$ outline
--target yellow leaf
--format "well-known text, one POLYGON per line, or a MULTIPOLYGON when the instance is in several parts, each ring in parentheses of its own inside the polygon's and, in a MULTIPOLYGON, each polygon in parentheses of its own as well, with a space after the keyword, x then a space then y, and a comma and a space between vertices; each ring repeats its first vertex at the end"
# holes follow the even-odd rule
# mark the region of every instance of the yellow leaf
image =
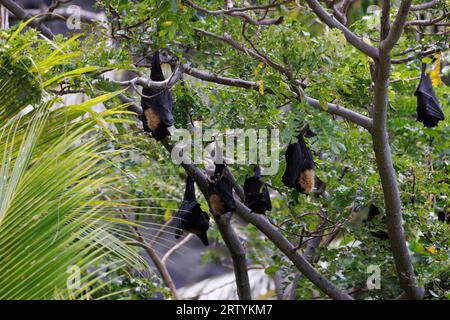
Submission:
POLYGON ((174 22, 169 20, 164 22, 163 21, 163 26, 168 27, 170 27, 173 23, 174 22))
POLYGON ((263 68, 264 64, 263 62, 260 62, 256 68, 255 68, 253 73, 255 76, 259 74, 260 70, 263 68))
POLYGON ((319 100, 319 103, 322 108, 326 111, 328 110, 328 102, 325 100, 321 100, 323 99, 319 100))
POLYGON ((432 71, 431 70, 430 76, 432 83, 433 86, 437 86, 441 84, 442 82, 440 75, 441 63, 441 56, 437 54, 437 58, 432 71))
POLYGON ((264 82, 263 80, 259 80, 257 83, 259 84, 259 86, 258 90, 260 94, 260 95, 264 95, 264 82))
POLYGON ((166 222, 172 218, 171 210, 170 209, 166 209, 164 213, 164 221, 166 221, 166 222))
POLYGON ((428 253, 429 252, 432 253, 436 253, 436 251, 437 251, 435 246, 433 245, 427 248, 428 253))

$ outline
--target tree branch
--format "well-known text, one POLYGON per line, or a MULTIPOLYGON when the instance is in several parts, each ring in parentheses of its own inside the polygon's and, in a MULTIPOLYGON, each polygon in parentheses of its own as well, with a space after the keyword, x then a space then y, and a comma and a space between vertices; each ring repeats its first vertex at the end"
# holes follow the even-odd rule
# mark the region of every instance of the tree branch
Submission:
POLYGON ((327 13, 317 0, 306 0, 309 6, 322 22, 326 24, 331 28, 336 28, 340 30, 344 35, 348 42, 349 42, 356 48, 370 57, 374 59, 378 59, 378 49, 366 43, 358 36, 351 31, 340 22, 332 16, 327 13))
POLYGON ((305 99, 308 104, 316 109, 324 111, 328 113, 340 116, 357 124, 361 126, 370 132, 373 127, 372 120, 369 118, 357 112, 351 110, 339 105, 331 103, 328 103, 325 109, 318 100, 308 96, 301 88, 299 88, 303 99, 305 99))
MULTIPOLYGON (((407 17, 408 13, 410 9, 412 0, 402 0, 394 22, 391 27, 389 33, 386 38, 381 41, 380 45, 380 49, 386 52, 391 51, 392 49, 398 41, 400 37, 403 32, 407 17)), ((389 17, 386 18, 389 19, 389 17)))
MULTIPOLYGON (((232 227, 231 220, 231 214, 229 213, 219 217, 213 216, 220 233, 229 251, 233 261, 234 270, 238 295, 241 300, 251 300, 251 294, 247 268, 247 264, 245 256, 245 250, 239 238, 232 227)), ((205 197, 208 200, 208 185, 207 180, 203 173, 194 165, 182 164, 187 173, 195 180, 199 188, 205 197), (202 176, 201 184, 198 182, 196 177, 202 176)), ((161 141, 164 147, 170 152, 172 151, 172 145, 170 145, 166 139, 161 141)))
MULTIPOLYGON (((295 248, 267 219, 267 218, 257 214, 252 213, 250 209, 245 206, 239 199, 235 199, 237 207, 235 213, 249 223, 253 224, 271 240, 294 264, 309 280, 325 293, 334 299, 341 299, 346 300, 353 298, 347 294, 324 277, 299 254, 297 252, 295 248)), ((193 164, 181 164, 186 171, 194 180, 205 197, 208 195, 208 185, 206 177, 203 172, 194 165, 193 164)), ((163 140, 162 143, 170 153, 172 148, 167 141, 163 140)))
MULTIPOLYGON (((341 106, 329 103, 327 104, 328 108, 323 108, 317 100, 307 96, 304 92, 299 81, 291 79, 291 72, 288 68, 274 62, 269 59, 258 52, 250 49, 237 42, 228 35, 226 33, 223 37, 205 30, 194 28, 195 31, 222 41, 230 45, 236 49, 247 54, 252 57, 266 64, 285 75, 292 81, 297 92, 312 106, 320 110, 323 110, 331 114, 335 114, 343 117, 365 128, 370 131, 372 124, 371 119, 351 110, 345 108, 341 106)), ((259 84, 254 82, 253 89, 259 89, 259 84)), ((299 98, 297 93, 294 93, 294 97, 299 98)), ((265 91, 270 92, 269 88, 265 91)), ((207 79, 212 81, 212 78, 207 79)))
POLYGON ((140 244, 144 249, 150 257, 158 270, 164 282, 171 292, 174 299, 178 300, 180 299, 176 288, 173 282, 173 280, 165 265, 159 257, 153 247, 148 244, 147 243, 138 230, 137 227, 132 227, 133 232, 136 238, 140 244))
POLYGON ((274 4, 263 6, 257 6, 244 8, 224 10, 210 10, 206 8, 200 6, 189 0, 185 0, 186 3, 193 8, 201 12, 215 16, 224 14, 230 16, 237 17, 251 24, 256 25, 276 25, 282 23, 283 17, 281 16, 275 19, 268 19, 256 20, 242 12, 246 11, 260 9, 267 9, 281 5, 282 4, 274 4))
POLYGON ((449 12, 445 12, 440 16, 438 17, 433 19, 423 20, 415 20, 407 21, 405 24, 405 26, 415 25, 420 26, 428 26, 436 24, 441 21, 450 16, 450 14, 449 12))
POLYGON ((243 52, 251 57, 256 59, 271 67, 276 70, 281 71, 279 72, 285 73, 289 70, 285 67, 272 61, 265 56, 257 52, 246 47, 235 40, 229 34, 225 32, 223 37, 218 35, 202 29, 196 28, 192 28, 197 32, 209 36, 226 43, 230 45, 239 51, 243 52))
POLYGON ((190 233, 189 233, 180 241, 171 248, 166 252, 161 260, 162 263, 166 264, 167 260, 169 259, 171 255, 183 246, 193 238, 194 234, 190 233))
POLYGON ((432 8, 438 4, 439 2, 439 0, 432 0, 432 1, 417 5, 412 5, 410 10, 413 11, 419 11, 428 9, 432 8))
MULTIPOLYGON (((322 221, 316 228, 315 232, 317 236, 307 243, 303 256, 309 263, 313 263, 315 259, 317 248, 319 247, 322 240, 324 231, 323 227, 325 226, 325 221, 322 221)), ((292 282, 286 289, 283 295, 283 299, 288 300, 296 300, 296 290, 298 287, 298 282, 301 277, 301 273, 296 273, 292 282)))
MULTIPOLYGON (((0 0, 0 4, 1 4, 17 17, 25 22, 33 17, 22 8, 22 7, 11 0, 0 0)), ((38 21, 34 20, 29 23, 32 27, 37 29, 41 31, 44 36, 50 39, 54 39, 54 35, 51 30, 47 27, 43 25, 40 25, 38 21)))
MULTIPOLYGON (((395 170, 393 166, 391 150, 389 144, 386 121, 387 121, 388 91, 391 65, 390 58, 390 51, 397 41, 400 36, 403 26, 411 1, 409 0, 403 0, 393 26, 387 35, 386 40, 382 40, 385 44, 381 46, 379 59, 375 63, 375 69, 373 73, 374 88, 373 113, 373 126, 372 135, 373 147, 375 155, 382 186, 387 219, 386 220, 390 244, 401 286, 409 299, 422 299, 424 294, 424 289, 417 282, 404 235, 400 195, 396 178, 395 170)), ((383 9, 381 19, 382 23, 389 20, 389 10, 383 9)), ((387 30, 382 29, 381 38, 383 39, 384 34, 387 30)), ((389 6, 389 0, 385 0, 384 4, 389 6)))
POLYGON ((247 267, 246 254, 245 250, 238 235, 235 232, 232 226, 231 221, 232 213, 228 213, 218 217, 213 215, 215 221, 221 235, 230 253, 232 259, 236 281, 237 292, 240 300, 252 300, 247 267))

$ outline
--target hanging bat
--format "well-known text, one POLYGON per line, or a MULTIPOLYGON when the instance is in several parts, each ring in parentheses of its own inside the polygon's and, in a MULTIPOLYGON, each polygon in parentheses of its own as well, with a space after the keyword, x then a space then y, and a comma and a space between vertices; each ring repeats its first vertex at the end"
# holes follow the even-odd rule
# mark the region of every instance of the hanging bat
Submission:
MULTIPOLYGON (((173 109, 173 100, 170 91, 165 89, 151 88, 144 88, 142 92, 144 96, 141 101, 141 105, 143 109, 143 113, 141 119, 143 123, 144 131, 151 132, 153 137, 157 140, 161 140, 170 135, 170 133, 167 128, 174 124, 173 109)), ((171 55, 169 51, 165 49, 162 49, 155 52, 153 56, 150 78, 154 81, 163 81, 170 78, 172 74, 172 65, 175 58, 171 55)))
POLYGON ((245 205, 252 210, 252 212, 263 214, 267 211, 271 211, 272 207, 271 201, 267 187, 267 186, 261 179, 261 170, 259 166, 254 167, 254 176, 249 177, 245 180, 244 185, 245 205))
POLYGON ((423 123, 425 127, 433 127, 437 126, 439 121, 445 119, 444 115, 432 86, 432 82, 429 76, 426 72, 426 65, 424 62, 422 65, 422 72, 420 81, 418 86, 414 94, 417 96, 417 118, 416 120, 423 123))
POLYGON ((294 188, 301 193, 307 194, 311 192, 314 187, 315 181, 314 163, 312 157, 311 152, 306 145, 302 134, 299 134, 297 142, 289 145, 285 154, 286 164, 286 169, 283 175, 282 180, 285 185, 290 188, 294 188))
POLYGON ((197 235, 205 246, 209 245, 207 234, 207 230, 209 229, 209 217, 207 213, 202 210, 200 204, 196 201, 195 192, 195 185, 192 178, 188 177, 186 181, 186 186, 183 201, 179 210, 175 218, 176 227, 175 238, 178 239, 182 235, 183 231, 186 231, 197 235))
POLYGON ((209 195, 208 199, 213 215, 219 216, 228 212, 233 212, 236 208, 236 204, 233 196, 232 189, 232 185, 230 180, 226 177, 224 172, 225 166, 224 164, 215 164, 215 170, 213 176, 209 180, 209 195))

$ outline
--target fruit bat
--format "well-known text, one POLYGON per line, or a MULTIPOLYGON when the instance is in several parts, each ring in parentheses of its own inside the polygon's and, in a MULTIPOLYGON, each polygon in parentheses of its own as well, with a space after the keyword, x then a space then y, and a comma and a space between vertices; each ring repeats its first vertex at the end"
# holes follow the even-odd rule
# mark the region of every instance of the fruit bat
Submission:
POLYGON ((219 216, 225 213, 234 211, 236 208, 236 204, 232 192, 232 185, 230 180, 226 177, 224 172, 225 166, 224 164, 215 164, 215 170, 213 176, 209 180, 209 195, 208 199, 213 215, 219 216))
POLYGON ((418 86, 414 94, 417 96, 417 121, 421 122, 427 127, 433 127, 437 126, 439 121, 445 119, 444 115, 434 91, 432 86, 432 82, 429 76, 426 72, 426 65, 424 62, 422 65, 422 72, 420 81, 418 86))
POLYGON ((261 180, 261 170, 259 166, 254 167, 254 175, 245 179, 244 185, 245 205, 252 210, 252 212, 263 214, 267 211, 271 211, 272 207, 268 189, 266 184, 261 180))
POLYGON ((307 194, 311 192, 314 186, 315 178, 314 163, 312 157, 311 152, 306 145, 302 134, 299 134, 297 143, 289 144, 285 155, 286 163, 286 169, 283 175, 282 180, 287 187, 294 188, 299 192, 307 194))
MULTIPOLYGON (((172 113, 173 107, 173 100, 170 91, 165 89, 151 88, 144 88, 142 94, 146 96, 141 99, 141 105, 143 109, 143 113, 141 118, 145 132, 151 132, 153 137, 157 140, 162 140, 171 133, 166 129, 174 124, 174 118, 172 113)), ((163 81, 170 78, 172 71, 171 63, 175 60, 167 49, 162 49, 155 52, 153 56, 150 78, 154 81, 163 81)))
POLYGON ((209 245, 207 234, 207 230, 209 229, 209 215, 201 209, 200 204, 196 201, 195 192, 195 185, 192 178, 188 177, 186 181, 186 186, 183 201, 179 210, 175 217, 176 227, 175 238, 178 239, 183 232, 183 230, 197 235, 205 246, 209 245))

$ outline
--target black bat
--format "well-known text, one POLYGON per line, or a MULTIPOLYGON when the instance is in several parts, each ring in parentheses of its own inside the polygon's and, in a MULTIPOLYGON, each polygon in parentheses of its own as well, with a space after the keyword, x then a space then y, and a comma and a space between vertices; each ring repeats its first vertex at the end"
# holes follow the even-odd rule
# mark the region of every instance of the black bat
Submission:
POLYGON ((225 166, 224 164, 215 164, 215 171, 213 176, 209 180, 209 195, 208 199, 211 207, 212 213, 217 216, 219 216, 225 213, 234 211, 236 208, 236 204, 232 192, 232 185, 230 180, 226 177, 224 172, 225 166))
POLYGON ((312 158, 311 152, 306 145, 302 134, 299 134, 297 143, 289 144, 285 155, 286 163, 286 169, 283 175, 282 180, 285 185, 290 188, 294 188, 299 192, 307 194, 311 192, 315 183, 315 179, 314 162, 312 158))
POLYGON ((261 214, 265 214, 266 211, 272 211, 272 206, 271 201, 267 187, 267 186, 261 179, 261 170, 259 166, 256 166, 254 170, 254 175, 245 179, 244 185, 245 205, 253 211, 253 212, 261 214))
POLYGON ((420 81, 418 86, 414 94, 417 96, 417 121, 421 122, 427 127, 433 127, 437 126, 439 121, 445 119, 444 115, 432 86, 432 82, 429 76, 426 72, 426 65, 424 62, 422 65, 422 72, 420 81))
POLYGON ((197 235, 205 246, 209 245, 207 234, 207 230, 209 229, 209 217, 207 213, 202 210, 200 204, 196 201, 195 192, 195 183, 189 176, 186 181, 186 186, 183 201, 179 210, 174 219, 176 228, 175 237, 177 240, 183 234, 183 230, 197 235))
MULTIPOLYGON (((145 132, 151 132, 153 137, 157 140, 161 140, 170 135, 170 132, 166 129, 174 124, 173 109, 173 100, 170 91, 165 89, 151 88, 144 88, 142 94, 146 96, 142 98, 141 105, 143 109, 143 113, 141 118, 145 132)), ((168 50, 163 49, 155 52, 153 58, 150 78, 154 81, 163 81, 171 77, 171 64, 173 63, 174 59, 168 50)))

